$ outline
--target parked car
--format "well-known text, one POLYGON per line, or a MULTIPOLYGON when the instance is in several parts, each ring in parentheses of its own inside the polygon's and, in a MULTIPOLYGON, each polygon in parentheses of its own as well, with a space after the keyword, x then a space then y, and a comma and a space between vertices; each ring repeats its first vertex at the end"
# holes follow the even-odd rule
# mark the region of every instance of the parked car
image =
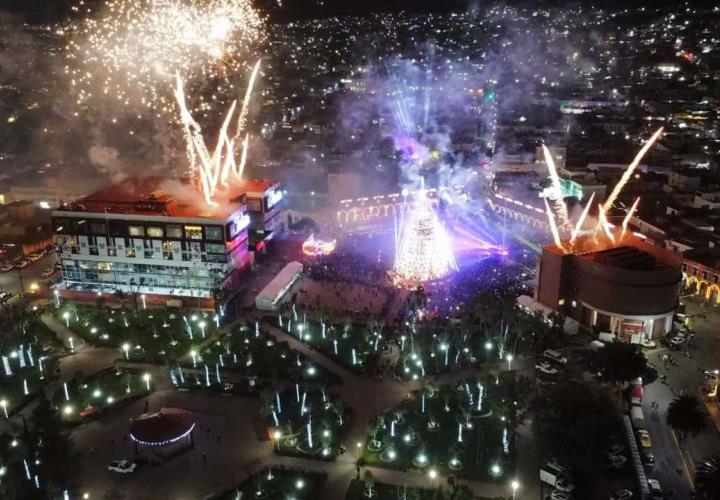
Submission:
POLYGON ((649 468, 653 468, 655 463, 655 459, 654 455, 650 449, 641 447, 639 450, 641 461, 643 465, 649 468))
POLYGON ((686 337, 684 336, 675 336, 669 340, 671 345, 680 346, 686 341, 686 337))
POLYGON ((546 362, 543 362, 536 364, 536 370, 546 375, 556 375, 558 374, 558 370, 550 365, 550 363, 546 362))
POLYGON ((706 382, 716 382, 720 376, 720 370, 716 369, 712 370, 704 370, 703 373, 706 382))
POLYGON ((645 448, 651 448, 652 444, 652 442, 649 433, 646 429, 638 429, 637 434, 638 434, 638 438, 642 447, 645 448))
POLYGON ((568 357, 559 352, 551 349, 546 349, 543 354, 544 357, 551 360, 564 365, 568 363, 568 357))
POLYGON ((111 461, 108 466, 108 470, 111 471, 124 474, 131 473, 137 468, 137 464, 135 462, 131 462, 125 459, 111 461))
POLYGON ((622 455, 612 455, 607 458, 607 466, 614 468, 622 468, 627 462, 627 458, 622 455))
POLYGON ((571 494, 567 492, 557 490, 553 490, 545 496, 545 500, 571 500, 571 494))
POLYGON ((26 260, 21 260, 17 262, 15 266, 18 269, 22 269, 26 267, 30 264, 30 261, 26 260))
POLYGON ((661 499, 663 498, 663 494, 661 486, 658 480, 654 479, 648 479, 648 486, 650 493, 650 498, 656 498, 661 499))
POLYGON ((1 267, 0 266, 0 271, 4 272, 8 272, 14 269, 16 267, 12 264, 7 264, 1 267))
POLYGON ((55 273, 55 270, 52 268, 48 268, 43 271, 40 276, 42 277, 40 278, 47 278, 51 276, 55 273))
POLYGON ((626 489, 621 489, 623 490, 618 490, 612 493, 609 499, 610 500, 628 500, 632 498, 634 493, 630 490, 626 489))
POLYGON ((568 493, 573 491, 575 487, 573 483, 571 482, 569 478, 565 477, 559 477, 555 484, 555 488, 563 492, 568 492, 568 493))
POLYGON ((657 345, 658 344, 654 341, 647 339, 643 338, 640 343, 642 347, 649 348, 655 348, 657 345))
POLYGON ((12 296, 11 292, 3 291, 1 292, 0 293, 0 302, 3 302, 11 298, 12 296))

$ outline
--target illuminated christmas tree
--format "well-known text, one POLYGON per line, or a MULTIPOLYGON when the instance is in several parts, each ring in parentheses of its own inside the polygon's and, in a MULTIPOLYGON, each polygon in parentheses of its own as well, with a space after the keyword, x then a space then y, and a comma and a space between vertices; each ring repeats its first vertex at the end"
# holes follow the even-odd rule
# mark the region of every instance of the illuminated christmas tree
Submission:
POLYGON ((405 283, 421 282, 439 279, 445 276, 452 270, 457 270, 457 265, 452 251, 450 239, 445 229, 439 220, 427 196, 421 190, 415 203, 406 215, 406 219, 401 231, 400 241, 397 246, 394 267, 394 271, 398 280, 405 283))

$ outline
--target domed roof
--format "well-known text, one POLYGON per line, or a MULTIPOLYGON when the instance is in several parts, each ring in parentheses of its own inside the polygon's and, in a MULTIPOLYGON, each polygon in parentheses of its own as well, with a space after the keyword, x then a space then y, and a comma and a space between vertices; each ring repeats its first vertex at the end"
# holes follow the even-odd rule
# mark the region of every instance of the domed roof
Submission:
POLYGON ((195 416, 189 411, 177 408, 162 408, 159 412, 150 414, 144 414, 133 420, 130 430, 130 436, 135 442, 149 446, 162 446, 171 444, 187 436, 192 431, 196 424, 195 416))

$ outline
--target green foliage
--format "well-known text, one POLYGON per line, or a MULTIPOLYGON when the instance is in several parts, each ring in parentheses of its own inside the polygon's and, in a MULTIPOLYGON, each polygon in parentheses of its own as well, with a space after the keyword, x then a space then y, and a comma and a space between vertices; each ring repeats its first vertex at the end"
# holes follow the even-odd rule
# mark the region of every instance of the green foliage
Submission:
POLYGON ((62 422, 58 413, 44 396, 40 396, 32 415, 33 427, 31 433, 34 440, 33 445, 36 457, 39 462, 37 466, 39 475, 48 486, 55 491, 61 491, 66 488, 76 469, 77 462, 73 459, 74 451, 73 442, 65 430, 62 422))
POLYGON ((533 429, 540 448, 544 455, 558 458, 561 462, 574 464, 577 468, 588 471, 597 465, 595 461, 606 451, 608 434, 620 419, 619 410, 607 389, 599 385, 573 380, 566 381, 541 389, 532 402, 530 408, 534 415, 533 429))
POLYGON ((692 394, 684 394, 674 399, 669 405, 666 417, 667 424, 672 427, 675 431, 682 434, 689 433, 696 435, 705 428, 707 421, 707 414, 702 402, 698 397, 692 394))
POLYGON ((606 343, 604 348, 597 353, 597 366, 602 375, 605 380, 615 383, 629 381, 642 375, 646 369, 647 361, 639 346, 635 344, 616 342, 612 343, 606 343))

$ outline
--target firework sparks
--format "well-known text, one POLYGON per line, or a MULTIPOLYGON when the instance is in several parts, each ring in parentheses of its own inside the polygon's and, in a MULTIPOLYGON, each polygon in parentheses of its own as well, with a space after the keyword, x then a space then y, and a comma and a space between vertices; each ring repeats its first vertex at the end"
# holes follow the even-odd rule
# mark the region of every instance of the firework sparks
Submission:
POLYGON ((563 192, 555 163, 551 153, 545 144, 542 145, 544 158, 548 168, 549 175, 551 182, 551 199, 552 199, 560 221, 560 227, 565 228, 573 228, 569 218, 567 206, 563 198, 563 192))
POLYGON ((610 241, 614 243, 615 239, 605 213, 601 204, 599 204, 599 224, 603 229, 605 233, 610 240, 610 241))
POLYGON ((575 226, 572 231, 571 236, 570 244, 572 245, 576 242, 577 237, 582 229, 585 220, 588 214, 594 198, 596 192, 592 192, 591 196, 583 210, 575 226))
POLYGON ((640 197, 637 197, 627 214, 622 223, 622 230, 620 238, 621 239, 623 238, 626 232, 629 222, 636 210, 640 200, 640 197))
POLYGON ((233 179, 241 179, 248 154, 249 135, 245 133, 240 154, 240 161, 236 163, 237 150, 240 136, 245 132, 249 105, 252 92, 260 65, 259 60, 253 69, 242 105, 238 115, 238 120, 234 134, 230 135, 228 131, 237 107, 237 101, 233 101, 229 108, 219 132, 216 145, 211 154, 208 148, 200 126, 189 111, 187 107, 182 78, 176 74, 176 86, 175 95, 180 112, 180 118, 183 125, 189 163, 188 174, 201 188, 206 201, 209 205, 215 204, 213 199, 220 188, 228 186, 231 175, 233 179))
POLYGON ((231 77, 245 66, 245 55, 254 42, 262 37, 262 21, 249 0, 108 0, 102 9, 88 16, 78 24, 70 27, 71 35, 67 48, 68 64, 65 70, 77 92, 78 104, 82 105, 95 96, 111 95, 124 105, 137 104, 152 111, 172 113, 172 97, 166 89, 171 88, 174 76, 179 73, 186 82, 201 82, 214 88, 213 100, 220 91, 232 89, 231 77))
POLYGON ((554 242, 557 247, 564 251, 565 250, 562 244, 557 226, 554 215, 548 203, 547 198, 544 198, 545 208, 546 206, 546 212, 554 242))
POLYGON ((660 127, 645 144, 638 153, 632 162, 625 171, 619 181, 615 186, 613 190, 601 208, 601 212, 606 215, 608 211, 613 205, 624 187, 629 180, 642 159, 649 150, 658 139, 664 131, 664 127, 660 127))

